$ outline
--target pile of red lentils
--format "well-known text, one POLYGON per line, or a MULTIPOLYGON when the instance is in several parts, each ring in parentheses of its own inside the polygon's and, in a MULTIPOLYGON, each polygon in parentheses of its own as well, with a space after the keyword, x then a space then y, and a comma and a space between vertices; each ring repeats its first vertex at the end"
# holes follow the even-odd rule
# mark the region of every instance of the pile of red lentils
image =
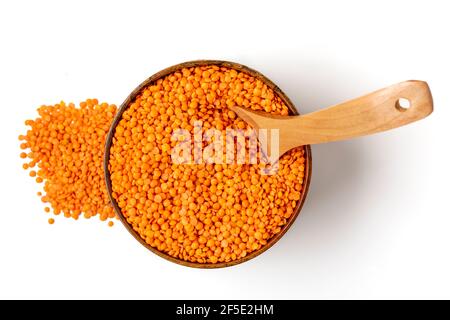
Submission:
POLYGON ((238 106, 280 115, 288 115, 288 108, 272 89, 261 81, 246 73, 219 66, 186 68, 167 76, 144 88, 123 114, 115 130, 111 150, 109 165, 113 195, 128 223, 148 245, 173 257, 186 261, 207 264, 233 261, 244 257, 264 247, 272 237, 279 233, 293 215, 298 202, 301 197, 305 167, 304 148, 293 149, 281 157, 277 175, 261 175, 260 164, 178 164, 171 161, 171 151, 178 142, 170 136, 179 128, 194 133, 194 122, 202 121, 204 131, 210 128, 221 130, 228 128, 249 129, 248 125, 236 116, 229 107, 238 106))
MULTIPOLYGON (((28 161, 23 164, 23 168, 29 171, 29 175, 35 179, 37 183, 43 183, 43 192, 37 192, 41 199, 47 205, 44 210, 48 212, 52 211, 54 215, 63 215, 68 218, 78 219, 82 214, 86 219, 98 215, 103 222, 108 220, 108 225, 112 227, 115 215, 107 194, 104 180, 103 165, 104 145, 106 136, 116 112, 117 106, 99 102, 95 99, 88 99, 77 107, 73 104, 61 103, 49 106, 41 106, 38 110, 39 117, 34 120, 28 120, 24 123, 30 127, 26 134, 19 136, 20 146, 23 151, 20 156, 28 161)), ((49 217, 48 221, 51 225, 56 221, 49 217)))

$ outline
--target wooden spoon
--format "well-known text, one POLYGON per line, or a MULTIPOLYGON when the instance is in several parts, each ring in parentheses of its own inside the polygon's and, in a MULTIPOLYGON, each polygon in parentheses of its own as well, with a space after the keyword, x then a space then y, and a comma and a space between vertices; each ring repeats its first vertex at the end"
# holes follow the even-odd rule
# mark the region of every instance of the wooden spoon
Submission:
POLYGON ((289 150, 298 146, 336 141, 377 133, 402 126, 424 118, 433 112, 433 102, 430 90, 425 81, 410 80, 396 84, 361 97, 308 114, 297 116, 286 116, 268 115, 267 113, 251 111, 247 109, 236 107, 231 108, 235 113, 255 129, 279 129, 279 157, 289 150), (410 106, 402 105, 402 101, 410 106))

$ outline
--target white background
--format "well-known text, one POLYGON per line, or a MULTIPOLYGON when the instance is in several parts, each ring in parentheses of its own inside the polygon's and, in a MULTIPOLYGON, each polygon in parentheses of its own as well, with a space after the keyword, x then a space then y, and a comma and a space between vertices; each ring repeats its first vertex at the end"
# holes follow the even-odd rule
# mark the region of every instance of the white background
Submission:
POLYGON ((0 5, 0 94, 2 107, 1 146, 0 298, 239 298, 450 298, 450 226, 449 191, 450 83, 449 12, 445 1, 243 1, 2 1, 0 5), (120 104, 141 81, 158 71, 174 64, 195 59, 221 59, 239 62, 259 70, 279 85, 305 114, 403 80, 416 79, 428 81, 434 96, 435 111, 429 118, 399 129, 369 137, 313 147, 313 171, 310 192, 300 217, 281 241, 266 253, 251 261, 235 267, 217 270, 196 270, 167 262, 141 247, 118 222, 113 229, 95 220, 75 221, 58 217, 54 226, 47 225, 48 216, 36 194, 38 186, 21 168, 18 135, 25 132, 24 120, 35 117, 38 105, 56 103, 61 100, 77 102, 89 98, 120 104))

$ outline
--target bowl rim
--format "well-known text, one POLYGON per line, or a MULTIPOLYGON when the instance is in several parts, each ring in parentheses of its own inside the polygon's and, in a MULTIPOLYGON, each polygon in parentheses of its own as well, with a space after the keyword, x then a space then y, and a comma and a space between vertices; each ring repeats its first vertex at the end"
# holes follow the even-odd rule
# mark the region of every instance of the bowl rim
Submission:
POLYGON ((150 246, 132 227, 125 218, 112 194, 112 184, 109 169, 110 152, 116 127, 122 118, 123 113, 127 110, 131 103, 141 92, 147 86, 168 75, 185 68, 213 65, 221 67, 225 67, 246 73, 262 81, 267 85, 279 96, 289 109, 290 116, 299 114, 295 106, 285 93, 273 82, 261 73, 244 65, 234 62, 219 60, 195 60, 177 64, 164 69, 154 74, 145 80, 132 91, 120 106, 113 120, 106 138, 103 164, 104 174, 108 196, 115 211, 121 222, 132 236, 146 248, 157 255, 167 260, 177 264, 194 268, 209 269, 223 268, 237 265, 255 258, 269 249, 280 240, 293 224, 299 215, 308 193, 311 179, 312 165, 311 145, 304 145, 305 167, 301 197, 298 201, 293 214, 282 228, 280 232, 268 240, 267 244, 260 249, 253 252, 242 258, 227 262, 211 263, 204 263, 192 262, 173 257, 150 246))

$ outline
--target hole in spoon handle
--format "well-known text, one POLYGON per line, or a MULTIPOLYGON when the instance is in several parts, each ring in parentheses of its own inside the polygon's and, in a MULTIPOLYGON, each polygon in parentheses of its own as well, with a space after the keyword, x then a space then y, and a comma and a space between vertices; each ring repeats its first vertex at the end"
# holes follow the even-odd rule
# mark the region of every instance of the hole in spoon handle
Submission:
POLYGON ((394 85, 394 92, 398 98, 395 101, 395 109, 408 115, 409 122, 403 123, 405 124, 422 119, 432 113, 433 109, 433 102, 431 93, 428 85, 425 81, 411 80, 394 85))
POLYGON ((403 98, 404 97, 397 99, 397 101, 395 103, 395 107, 398 111, 403 112, 407 111, 411 106, 411 101, 407 98, 403 98))

